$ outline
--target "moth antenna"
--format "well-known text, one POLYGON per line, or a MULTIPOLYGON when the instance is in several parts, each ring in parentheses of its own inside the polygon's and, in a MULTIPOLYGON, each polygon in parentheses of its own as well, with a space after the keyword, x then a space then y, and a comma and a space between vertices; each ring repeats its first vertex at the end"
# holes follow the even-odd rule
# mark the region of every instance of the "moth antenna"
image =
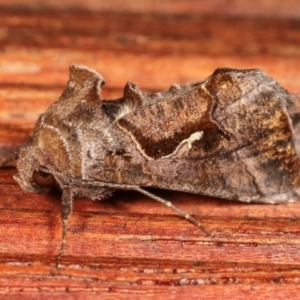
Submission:
POLYGON ((7 165, 11 162, 17 160, 18 156, 17 152, 15 155, 7 158, 0 162, 0 168, 1 168, 7 165))
POLYGON ((190 215, 180 209, 171 202, 157 196, 139 187, 134 187, 134 191, 135 190, 159 202, 172 209, 178 213, 180 215, 198 227, 209 236, 212 237, 215 235, 210 231, 205 228, 202 224, 190 215))

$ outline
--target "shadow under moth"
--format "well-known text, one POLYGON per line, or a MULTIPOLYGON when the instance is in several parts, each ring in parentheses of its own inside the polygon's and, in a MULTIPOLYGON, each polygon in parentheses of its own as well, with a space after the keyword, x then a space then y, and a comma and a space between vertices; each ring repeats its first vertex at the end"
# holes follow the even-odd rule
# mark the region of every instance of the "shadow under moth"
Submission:
POLYGON ((105 84, 102 76, 84 66, 71 65, 68 84, 59 99, 48 108, 46 112, 39 117, 32 136, 16 155, 18 173, 14 178, 24 190, 35 193, 47 192, 57 185, 62 191, 62 208, 63 234, 60 254, 66 241, 67 222, 72 211, 72 204, 74 196, 81 196, 94 200, 101 200, 110 196, 118 189, 135 190, 167 205, 184 217, 209 233, 199 222, 169 202, 151 193, 143 188, 151 187, 181 191, 246 202, 275 203, 284 203, 298 200, 300 193, 300 157, 299 128, 300 112, 297 98, 291 95, 273 79, 260 70, 217 69, 211 76, 204 80, 184 86, 172 85, 168 90, 148 95, 131 82, 126 83, 123 97, 113 101, 101 100, 101 87, 105 84))

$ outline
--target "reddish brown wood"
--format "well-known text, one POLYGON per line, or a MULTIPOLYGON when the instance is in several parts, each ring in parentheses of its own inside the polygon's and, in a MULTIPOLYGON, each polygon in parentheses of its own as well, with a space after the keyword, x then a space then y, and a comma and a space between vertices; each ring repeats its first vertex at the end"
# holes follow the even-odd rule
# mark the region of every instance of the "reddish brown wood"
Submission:
POLYGON ((45 1, 35 0, 28 1, 20 0, 0 0, 0 7, 8 7, 38 10, 44 9, 51 10, 55 9, 63 10, 70 9, 98 11, 133 12, 175 14, 189 14, 193 13, 208 14, 216 14, 256 16, 291 17, 299 17, 300 13, 300 3, 296 0, 286 0, 283 2, 277 2, 263 0, 257 1, 253 6, 253 2, 242 0, 236 0, 231 2, 220 0, 204 0, 200 1, 196 0, 164 0, 163 2, 159 0, 145 0, 141 1, 131 0, 115 0, 110 2, 106 1, 91 0, 87 1, 81 0, 65 1, 49 0, 45 1))
MULTIPOLYGON (((154 191, 202 221, 205 226, 216 233, 216 238, 208 237, 196 227, 179 217, 174 212, 150 199, 132 192, 119 192, 113 197, 100 203, 81 199, 76 200, 69 226, 67 247, 62 260, 62 269, 55 268, 61 237, 60 192, 43 195, 27 194, 12 179, 15 170, 6 168, 0 172, 0 299, 14 298, 33 299, 128 299, 128 292, 131 299, 199 299, 199 295, 206 299, 256 299, 263 298, 292 299, 297 297, 300 274, 299 254, 300 202, 276 206, 239 203, 168 191, 154 191)), ((221 16, 219 12, 211 16, 137 13, 95 12, 28 11, 0 9, 0 159, 11 155, 28 137, 37 118, 60 94, 68 77, 68 64, 83 63, 103 74, 107 82, 102 95, 106 98, 119 98, 126 80, 133 80, 142 88, 151 91, 163 89, 175 82, 182 84, 207 77, 216 67, 263 68, 291 92, 300 93, 299 49, 300 41, 300 21, 295 19, 268 17, 256 18, 247 16, 247 10, 239 17, 221 16)), ((252 5, 247 0, 243 5, 252 5)))

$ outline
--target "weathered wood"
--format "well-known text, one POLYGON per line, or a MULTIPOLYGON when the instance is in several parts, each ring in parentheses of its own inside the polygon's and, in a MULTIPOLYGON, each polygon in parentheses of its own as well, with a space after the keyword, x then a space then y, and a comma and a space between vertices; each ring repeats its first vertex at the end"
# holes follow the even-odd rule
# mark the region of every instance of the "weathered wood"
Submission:
MULTIPOLYGON (((62 270, 55 267, 61 238, 60 197, 59 192, 48 195, 26 194, 13 180, 14 169, 3 169, 0 174, 0 299, 14 298, 67 299, 126 299, 130 293, 130 299, 176 299, 180 298, 199 299, 199 295, 208 299, 229 299, 262 298, 291 299, 297 297, 300 274, 299 254, 300 202, 276 206, 255 204, 250 205, 168 191, 155 191, 195 217, 216 234, 216 238, 209 238, 197 228, 158 203, 132 192, 118 192, 114 197, 102 202, 95 202, 79 199, 74 202, 74 213, 70 221, 66 251, 62 259, 62 270)), ((299 49, 300 39, 300 21, 295 19, 266 17, 258 19, 253 17, 199 16, 163 14, 96 12, 26 11, 0 9, 0 158, 6 157, 25 141, 38 117, 60 94, 68 77, 68 67, 71 62, 85 64, 102 73, 107 82, 103 93, 104 99, 121 97, 124 84, 128 79, 137 82, 140 87, 152 91, 163 89, 175 82, 183 84, 204 78, 218 67, 263 68, 292 93, 300 93, 299 49)))

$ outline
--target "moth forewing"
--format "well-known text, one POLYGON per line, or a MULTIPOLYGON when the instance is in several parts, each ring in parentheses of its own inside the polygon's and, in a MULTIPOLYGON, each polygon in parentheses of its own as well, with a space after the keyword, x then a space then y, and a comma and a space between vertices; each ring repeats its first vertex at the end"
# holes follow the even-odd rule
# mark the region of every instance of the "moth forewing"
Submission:
POLYGON ((101 87, 104 83, 102 76, 86 67, 71 65, 69 83, 57 102, 56 100, 39 119, 35 127, 33 136, 19 151, 17 161, 17 180, 24 189, 31 192, 45 192, 52 188, 53 182, 63 190, 62 205, 63 235, 59 260, 65 244, 68 218, 71 214, 73 198, 77 196, 83 196, 93 200, 101 200, 112 195, 116 189, 136 190, 168 206, 209 234, 207 230, 196 220, 169 202, 149 192, 144 188, 152 187, 182 191, 244 202, 281 203, 298 200, 300 192, 299 162, 299 110, 295 99, 274 80, 262 71, 255 69, 250 70, 218 69, 208 78, 200 82, 183 86, 172 85, 169 90, 149 95, 130 82, 125 86, 123 98, 113 101, 105 101, 100 98, 101 87))

